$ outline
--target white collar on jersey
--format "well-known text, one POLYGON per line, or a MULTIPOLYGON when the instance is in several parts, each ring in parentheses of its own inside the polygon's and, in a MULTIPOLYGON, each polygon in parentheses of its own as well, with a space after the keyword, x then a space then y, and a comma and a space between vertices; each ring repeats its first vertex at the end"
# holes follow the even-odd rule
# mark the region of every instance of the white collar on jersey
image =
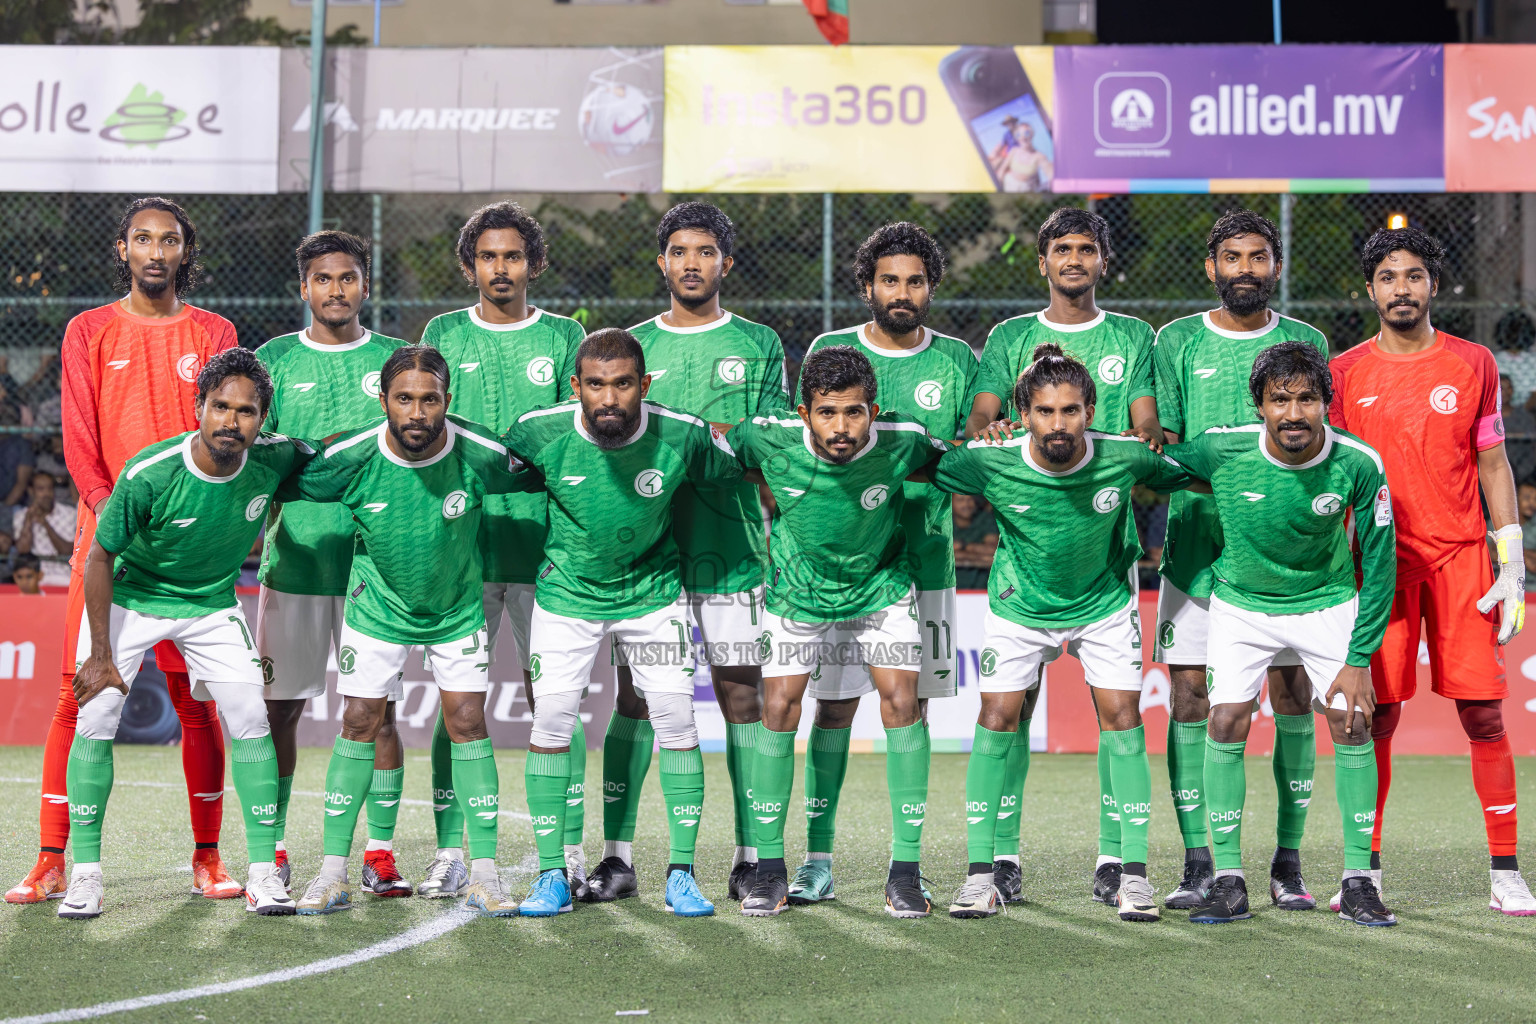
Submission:
POLYGON ((232 473, 226 476, 215 476, 204 473, 196 465, 193 458, 191 445, 196 432, 188 435, 180 447, 185 468, 195 477, 205 482, 213 484, 226 484, 238 478, 246 465, 249 449, 241 453, 240 460, 240 466, 232 473))
POLYGON ((528 316, 517 322, 501 324, 493 324, 482 319, 478 312, 478 305, 473 305, 465 310, 468 314, 472 323, 485 330, 496 332, 518 331, 534 324, 541 318, 543 310, 536 307, 529 307, 533 310, 528 316))
POLYGON ((1035 315, 1038 321, 1044 326, 1053 331, 1061 333, 1075 333, 1090 330, 1104 323, 1107 317, 1106 311, 1101 308, 1096 316, 1089 321, 1075 324, 1062 324, 1047 318, 1047 310, 1040 310, 1035 315))
POLYGON ((1094 441, 1092 435, 1084 434, 1085 452, 1084 457, 1072 468, 1062 471, 1051 470, 1042 465, 1035 460, 1032 451, 1032 445, 1026 434, 1025 441, 1021 446, 1023 461, 1033 469, 1045 476, 1056 478, 1070 476, 1081 470, 1091 462, 1094 456, 1094 441))
POLYGON ((1263 336, 1277 327, 1280 321, 1280 315, 1271 308, 1268 312, 1268 319, 1266 325, 1253 331, 1239 332, 1220 328, 1213 323, 1210 311, 1203 312, 1201 316, 1204 327, 1214 333, 1222 337, 1235 340, 1241 340, 1258 338, 1263 336))
MULTIPOLYGON (((621 448, 633 443, 646 433, 649 414, 646 403, 642 402, 638 426, 631 436, 615 447, 621 448)), ((600 448, 604 448, 586 428, 583 421, 582 408, 578 401, 574 413, 574 422, 575 428, 579 435, 592 444, 600 448)), ((611 447, 604 450, 613 450, 611 447)))
POLYGON ((409 461, 397 455, 389 448, 386 436, 388 429, 388 421, 377 426, 374 431, 381 454, 389 461, 403 468, 415 470, 426 468, 440 461, 453 450, 458 429, 451 421, 445 421, 445 431, 447 439, 443 447, 436 455, 422 461, 409 461))
POLYGON ((820 461, 832 465, 847 465, 861 458, 876 446, 878 437, 878 424, 871 424, 871 428, 865 445, 861 448, 845 463, 840 464, 835 463, 821 455, 814 446, 809 426, 803 426, 803 441, 807 451, 820 461))
POLYGON ((347 352, 357 349, 369 343, 371 336, 371 332, 365 329, 361 337, 353 342, 338 344, 325 344, 314 341, 311 336, 309 327, 299 331, 298 337, 301 343, 312 350, 327 353, 347 352))
POLYGON ((706 332, 725 325, 732 319, 733 315, 730 311, 722 311, 721 316, 714 321, 692 327, 677 327, 666 324, 663 318, 665 314, 659 314, 652 320, 656 327, 667 332, 677 334, 694 334, 706 332))
POLYGON ((918 345, 910 349, 890 349, 877 346, 870 341, 867 333, 871 323, 866 323, 858 329, 858 338, 862 346, 870 352, 884 357, 895 358, 901 358, 917 355, 930 347, 935 333, 927 327, 920 328, 922 335, 918 345))
POLYGON ((1257 431, 1259 448, 1266 459, 1279 468, 1295 471, 1313 468, 1327 459, 1334 444, 1334 431, 1324 422, 1324 443, 1318 454, 1303 464, 1291 464, 1281 461, 1269 451, 1266 441, 1268 435, 1267 428, 1261 424, 1257 431))

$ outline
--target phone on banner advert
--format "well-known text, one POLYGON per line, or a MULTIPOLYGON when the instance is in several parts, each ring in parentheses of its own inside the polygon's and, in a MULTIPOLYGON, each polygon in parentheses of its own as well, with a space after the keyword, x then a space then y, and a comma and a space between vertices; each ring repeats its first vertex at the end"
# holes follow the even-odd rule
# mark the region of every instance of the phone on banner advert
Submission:
POLYGON ((1050 113, 1043 107, 1016 52, 1010 47, 967 46, 958 49, 941 60, 939 74, 976 148, 999 192, 1049 192, 1054 174, 1054 151, 1050 113))

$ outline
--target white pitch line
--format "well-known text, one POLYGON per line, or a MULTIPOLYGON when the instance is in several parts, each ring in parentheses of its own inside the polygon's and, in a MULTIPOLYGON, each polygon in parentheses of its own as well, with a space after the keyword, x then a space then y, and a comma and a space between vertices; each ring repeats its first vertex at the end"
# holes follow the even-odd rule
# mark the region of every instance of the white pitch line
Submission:
MULTIPOLYGON (((429 942, 462 927, 478 916, 462 908, 456 908, 441 917, 415 926, 402 933, 360 950, 303 965, 240 979, 152 995, 35 1015, 0 1019, 0 1024, 49 1024, 90 1019, 294 981, 350 967, 429 942)), ((514 876, 531 873, 537 865, 537 854, 530 854, 508 872, 514 876)))

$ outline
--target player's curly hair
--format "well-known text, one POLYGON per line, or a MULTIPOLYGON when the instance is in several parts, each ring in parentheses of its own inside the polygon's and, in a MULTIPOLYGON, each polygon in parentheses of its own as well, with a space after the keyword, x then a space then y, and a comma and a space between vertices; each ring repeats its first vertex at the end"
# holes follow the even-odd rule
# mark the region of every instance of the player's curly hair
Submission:
POLYGON ((267 369, 251 350, 238 347, 224 350, 207 361, 196 378, 196 401, 200 405, 205 401, 208 395, 217 390, 230 378, 241 377, 249 379, 256 390, 261 411, 264 417, 270 406, 274 391, 272 380, 267 369))
POLYGON ((1303 381, 1321 396, 1326 406, 1331 403, 1334 394, 1331 373, 1325 356, 1309 343, 1298 341, 1287 341, 1272 346, 1262 351, 1255 360, 1249 382, 1250 394, 1257 408, 1262 408, 1265 390, 1273 382, 1303 381))
POLYGON ((583 360, 607 361, 629 359, 634 361, 638 376, 643 378, 646 372, 643 348, 632 333, 622 328, 604 328, 590 334, 579 345, 575 359, 576 373, 580 376, 583 360))
POLYGON ((380 393, 387 396, 394 378, 404 371, 414 370, 429 373, 442 382, 445 393, 450 390, 450 372, 446 360, 434 346, 423 344, 399 346, 384 363, 380 375, 380 393))
POLYGON ((699 230, 710 234, 714 239, 722 257, 733 257, 736 234, 736 226, 725 212, 713 204, 699 201, 690 201, 676 204, 663 215, 657 227, 656 236, 658 254, 665 254, 672 234, 682 230, 699 230))
MULTIPOLYGON (((179 298, 191 291, 197 284, 202 272, 201 249, 197 241, 197 231, 183 208, 173 201, 160 197, 144 197, 130 202, 119 223, 116 240, 126 244, 133 220, 136 215, 147 210, 156 210, 169 213, 176 219, 183 235, 183 255, 173 280, 174 292, 179 298)), ((113 244, 112 251, 116 287, 123 292, 132 291, 132 277, 129 265, 113 244)))
POLYGON ((368 240, 340 230, 324 230, 311 234, 302 239, 294 252, 300 280, 307 278, 309 266, 316 260, 326 255, 339 254, 351 257, 361 269, 365 281, 369 276, 371 265, 371 244, 368 240))
POLYGON ((1362 248, 1361 265, 1363 276, 1368 283, 1372 281, 1375 271, 1391 252, 1400 250, 1408 252, 1422 260, 1433 282, 1439 282, 1447 250, 1438 239, 1418 228, 1407 227, 1398 229, 1380 229, 1373 233, 1362 248))
POLYGON ((1225 240, 1243 235, 1254 234, 1262 236, 1267 243, 1277 264, 1284 261, 1282 242, 1277 226, 1266 217, 1247 209, 1235 209, 1222 213, 1211 229, 1207 239, 1208 258, 1215 260, 1219 246, 1225 240))
POLYGON ((860 292, 872 286, 878 261, 885 257, 903 255, 915 256, 922 260, 931 291, 938 288, 947 268, 947 256, 944 250, 924 228, 911 222, 897 222, 884 225, 875 231, 859 246, 852 263, 852 269, 860 292))
POLYGON ((1013 403, 1020 416, 1028 412, 1035 392, 1046 387, 1070 384, 1079 389, 1086 406, 1096 405, 1096 388, 1092 377, 1083 363, 1067 355, 1059 344, 1051 343, 1037 345, 1032 354, 1033 362, 1019 376, 1013 393, 1013 403))
POLYGON ((877 382, 871 363, 864 354, 852 346, 838 345, 818 349, 807 356, 802 365, 799 382, 800 397, 803 405, 811 407, 814 394, 830 394, 858 388, 864 392, 866 402, 873 404, 877 396, 877 382))
POLYGON ((1110 227, 1105 218, 1091 211, 1070 207, 1056 209, 1039 228, 1037 236, 1037 253, 1042 256, 1046 255, 1052 243, 1057 239, 1067 235, 1080 234, 1092 237, 1100 251, 1103 261, 1107 264, 1112 256, 1110 227))
POLYGON ((505 201, 486 205, 476 210, 464 224, 458 236, 457 253, 461 268, 468 280, 473 283, 476 248, 481 235, 488 230, 509 229, 516 230, 522 238, 530 282, 541 275, 548 266, 548 245, 542 226, 527 210, 517 203, 505 201))

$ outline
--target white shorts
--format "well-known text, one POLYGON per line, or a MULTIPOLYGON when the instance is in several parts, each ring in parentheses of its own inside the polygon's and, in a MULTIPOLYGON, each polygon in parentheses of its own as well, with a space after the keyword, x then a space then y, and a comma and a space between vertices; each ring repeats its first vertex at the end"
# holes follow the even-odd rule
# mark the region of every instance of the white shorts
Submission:
MULTIPOLYGON (((338 693, 344 696, 403 700, 403 672, 407 658, 416 646, 385 641, 360 633, 343 622, 338 660, 338 693)), ((424 662, 440 691, 487 693, 490 655, 485 631, 481 629, 459 640, 422 646, 424 662)))
MULTIPOLYGON (((237 605, 192 618, 159 617, 127 609, 114 603, 110 608, 109 639, 115 665, 122 680, 131 687, 146 652, 163 640, 172 640, 184 656, 189 676, 196 681, 191 693, 197 700, 212 699, 202 684, 206 682, 237 682, 260 686, 263 681, 260 659, 242 609, 237 605)), ((89 622, 82 622, 77 647, 77 667, 87 659, 91 651, 89 622)))
POLYGON ((535 585, 514 583, 488 583, 483 584, 483 604, 489 648, 494 652, 504 608, 511 623, 513 639, 523 670, 529 671, 529 652, 530 626, 534 602, 535 585))
POLYGON ((1058 656, 1064 643, 1067 653, 1081 660, 1086 681, 1091 687, 1140 693, 1142 686, 1142 642, 1138 599, 1133 597, 1124 609, 1095 622, 1075 627, 1041 628, 1023 625, 999 616, 989 608, 984 618, 984 646, 980 656, 979 686, 980 692, 1020 692, 1038 685, 1040 666, 1058 656))
MULTIPOLYGON (((1163 579, 1159 591, 1155 656, 1148 660, 1167 665, 1190 666, 1208 666, 1207 651, 1209 643, 1211 598, 1193 598, 1163 579)), ((1289 667, 1303 664, 1295 650, 1288 646, 1277 654, 1272 663, 1273 667, 1289 667)))
MULTIPOLYGON (((1320 705, 1346 661, 1358 608, 1358 596, 1332 607, 1313 612, 1274 614, 1244 610, 1213 597, 1209 605, 1213 639, 1208 652, 1207 674, 1210 704, 1244 704, 1256 700, 1277 653, 1290 647, 1296 651, 1310 681, 1316 705, 1320 705)), ((1342 694, 1336 696, 1331 706, 1342 711, 1346 704, 1342 694)))
POLYGON ((345 596, 287 594, 262 585, 259 593, 255 639, 266 683, 264 695, 267 700, 304 700, 320 696, 326 692, 326 678, 332 652, 340 650, 345 596))
POLYGON ((634 618, 591 620, 558 615, 535 604, 530 629, 532 687, 535 700, 547 693, 564 693, 586 689, 596 657, 608 638, 612 638, 614 664, 628 664, 635 689, 641 693, 694 694, 693 657, 686 600, 681 595, 677 601, 634 618))
MULTIPOLYGON (((956 590, 950 589, 917 591, 917 617, 922 652, 918 683, 918 699, 953 697, 957 692, 953 623, 956 615, 956 590)), ((820 700, 837 700, 857 698, 873 691, 874 687, 866 668, 860 664, 822 664, 812 676, 806 694, 820 700)))
POLYGON ((699 661, 712 666, 757 666, 761 664, 759 640, 764 630, 764 589, 760 587, 749 591, 727 594, 686 594, 691 623, 699 628, 703 646, 699 652, 699 661))
POLYGON ((919 672, 922 664, 922 643, 917 616, 915 595, 910 594, 885 608, 854 619, 841 622, 817 622, 785 618, 770 611, 764 614, 766 644, 763 672, 765 676, 809 675, 820 666, 824 669, 833 665, 850 675, 868 666, 919 672))

